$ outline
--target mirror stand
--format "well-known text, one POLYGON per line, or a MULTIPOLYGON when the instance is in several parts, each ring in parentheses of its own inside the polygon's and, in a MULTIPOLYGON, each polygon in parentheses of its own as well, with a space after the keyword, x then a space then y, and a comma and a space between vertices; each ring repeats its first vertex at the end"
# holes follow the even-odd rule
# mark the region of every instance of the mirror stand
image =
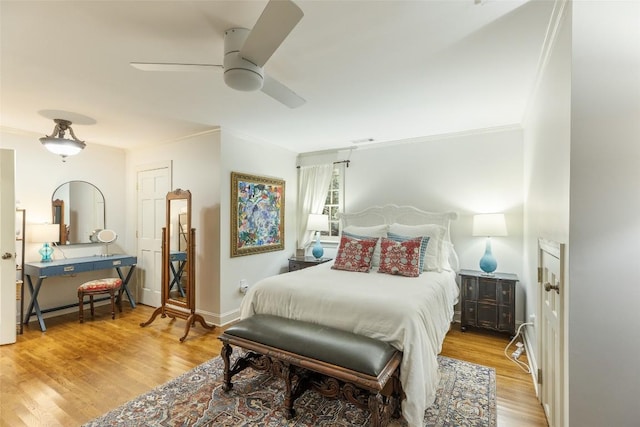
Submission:
POLYGON ((172 319, 179 318, 186 320, 184 335, 180 339, 180 343, 185 340, 192 326, 198 321, 205 329, 211 330, 216 327, 208 324, 202 316, 195 311, 195 229, 191 227, 191 193, 187 190, 178 189, 168 193, 166 198, 167 208, 167 226, 162 228, 162 292, 161 306, 154 311, 148 321, 140 324, 142 328, 153 322, 158 315, 172 319), (179 230, 175 234, 173 230, 179 230))

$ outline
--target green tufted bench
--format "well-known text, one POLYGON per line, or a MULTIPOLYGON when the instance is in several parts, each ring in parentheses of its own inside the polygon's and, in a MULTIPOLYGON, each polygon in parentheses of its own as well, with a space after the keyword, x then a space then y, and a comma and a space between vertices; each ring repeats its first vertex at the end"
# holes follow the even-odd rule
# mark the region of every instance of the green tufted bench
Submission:
POLYGON ((224 363, 224 379, 223 390, 228 391, 232 388, 232 377, 248 367, 269 372, 285 380, 284 412, 287 419, 294 417, 293 403, 306 389, 312 389, 328 397, 341 397, 358 406, 371 411, 371 426, 385 426, 391 417, 398 417, 400 413, 400 402, 404 396, 400 385, 399 372, 402 353, 387 343, 367 337, 317 324, 268 315, 257 314, 228 327, 219 337, 223 344, 221 353, 224 363), (232 346, 248 350, 231 365, 232 346))

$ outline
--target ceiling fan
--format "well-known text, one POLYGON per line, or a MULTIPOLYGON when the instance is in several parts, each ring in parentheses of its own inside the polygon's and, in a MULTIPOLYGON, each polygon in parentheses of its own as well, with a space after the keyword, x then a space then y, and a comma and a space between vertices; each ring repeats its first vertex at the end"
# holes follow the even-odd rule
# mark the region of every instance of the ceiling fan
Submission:
POLYGON ((251 91, 260 90, 290 108, 295 108, 304 104, 305 100, 283 84, 265 74, 263 68, 265 64, 301 19, 303 15, 302 10, 290 0, 270 0, 266 6, 252 30, 244 28, 232 28, 225 31, 223 64, 150 63, 142 62, 130 62, 131 66, 144 71, 203 71, 215 69, 224 69, 224 82, 231 88, 242 91, 251 91))

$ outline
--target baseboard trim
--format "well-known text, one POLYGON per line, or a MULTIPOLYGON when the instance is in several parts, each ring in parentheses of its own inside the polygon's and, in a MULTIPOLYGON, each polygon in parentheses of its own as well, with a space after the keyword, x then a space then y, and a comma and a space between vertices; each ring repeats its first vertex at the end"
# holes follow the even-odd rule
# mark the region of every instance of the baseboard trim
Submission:
POLYGON ((536 356, 533 350, 532 343, 535 339, 535 334, 533 334, 532 329, 526 326, 524 329, 523 339, 528 359, 530 372, 532 377, 533 384, 536 396, 539 398, 538 367, 536 356), (532 338, 532 334, 534 335, 532 338))

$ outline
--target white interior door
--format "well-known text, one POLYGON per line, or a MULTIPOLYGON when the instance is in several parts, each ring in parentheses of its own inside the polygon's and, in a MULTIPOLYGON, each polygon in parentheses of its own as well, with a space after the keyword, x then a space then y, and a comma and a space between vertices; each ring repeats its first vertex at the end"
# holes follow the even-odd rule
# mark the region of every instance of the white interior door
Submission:
POLYGON ((138 214, 137 237, 139 280, 141 288, 141 294, 140 303, 154 307, 158 307, 161 303, 161 279, 162 253, 161 249, 162 229, 165 225, 165 217, 166 211, 165 202, 167 193, 171 190, 171 163, 156 165, 139 168, 137 174, 137 198, 138 214))
POLYGON ((15 194, 15 151, 6 149, 0 149, 0 273, 0 344, 16 343, 16 264, 15 257, 16 246, 15 194))
POLYGON ((547 417, 549 427, 562 427, 563 423, 564 397, 564 357, 563 302, 566 291, 564 280, 564 245, 556 242, 540 239, 539 244, 540 313, 541 317, 540 326, 540 350, 541 360, 539 365, 540 399, 547 417))

